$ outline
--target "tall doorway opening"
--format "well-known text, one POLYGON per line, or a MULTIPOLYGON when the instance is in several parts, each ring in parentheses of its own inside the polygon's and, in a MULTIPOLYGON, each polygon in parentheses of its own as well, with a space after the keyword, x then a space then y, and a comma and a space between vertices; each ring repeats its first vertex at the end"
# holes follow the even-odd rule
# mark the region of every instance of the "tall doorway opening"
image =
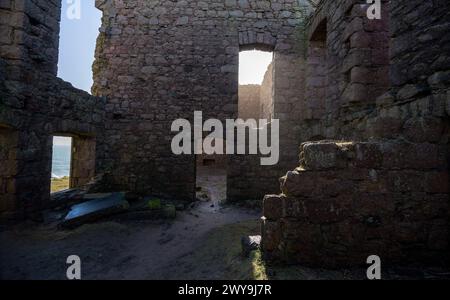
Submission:
MULTIPOLYGON (((238 102, 238 118, 245 120, 254 119, 258 121, 261 119, 272 119, 274 109, 273 102, 273 52, 269 51, 258 51, 258 47, 247 47, 239 53, 239 79, 238 102)), ((254 169, 256 174, 259 166, 259 156, 238 155, 237 159, 242 160, 242 163, 235 164, 236 156, 233 157, 233 167, 229 162, 231 158, 227 155, 212 155, 201 155, 197 156, 196 176, 197 195, 197 199, 208 203, 209 207, 213 209, 218 209, 227 199, 228 190, 230 186, 227 181, 231 179, 233 182, 232 186, 233 194, 240 193, 244 196, 249 187, 243 180, 242 182, 238 179, 242 177, 241 167, 254 169)), ((226 141, 217 141, 225 146, 226 148, 226 141)), ((266 50, 267 47, 262 47, 266 50)))
POLYGON ((71 185, 70 183, 71 179, 72 155, 73 138, 65 136, 53 136, 52 157, 51 185, 51 193, 54 193, 70 189, 71 185))
POLYGON ((250 50, 245 50, 240 52, 239 59, 239 96, 238 100, 239 112, 239 118, 244 120, 253 119, 257 120, 262 119, 272 119, 273 109, 273 52, 252 49, 250 50))

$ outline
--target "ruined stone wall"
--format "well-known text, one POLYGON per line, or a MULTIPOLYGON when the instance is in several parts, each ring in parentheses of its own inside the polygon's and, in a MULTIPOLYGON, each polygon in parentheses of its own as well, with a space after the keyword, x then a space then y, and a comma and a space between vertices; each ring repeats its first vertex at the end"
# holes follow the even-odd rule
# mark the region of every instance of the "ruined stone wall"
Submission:
MULTIPOLYGON (((361 265, 369 255, 378 254, 385 262, 448 264, 450 203, 449 194, 449 75, 448 42, 449 3, 444 1, 392 1, 389 8, 390 64, 390 80, 386 84, 384 76, 374 77, 380 88, 390 84, 390 90, 374 98, 368 97, 370 104, 365 107, 359 105, 337 110, 341 117, 327 130, 328 115, 314 123, 307 123, 303 126, 311 130, 306 136, 322 135, 342 140, 337 141, 308 142, 302 145, 300 167, 281 178, 282 195, 266 197, 264 207, 263 246, 268 257, 285 262, 334 267, 361 265)), ((385 66, 378 64, 385 50, 383 29, 380 33, 381 40, 376 39, 377 33, 368 29, 376 25, 362 20, 364 32, 372 32, 372 40, 365 40, 350 22, 344 30, 360 37, 353 40, 356 45, 373 44, 375 50, 364 60, 364 67, 370 70, 376 69, 385 74, 385 66)), ((356 57, 347 60, 351 77, 359 68, 356 57)), ((333 85, 333 76, 328 72, 327 101, 334 98, 329 90, 333 85)), ((372 92, 374 87, 370 84, 361 90, 364 95, 372 92)), ((336 67, 340 64, 331 64, 327 55, 327 66, 336 67)), ((328 35, 337 35, 328 26, 328 35)), ((308 85, 305 90, 318 91, 308 85)), ((357 53, 368 51, 358 48, 357 53)))
POLYGON ((59 36, 60 1, 46 1, 32 0, 28 1, 13 0, 0 2, 0 30, 4 33, 0 45, 0 56, 5 67, 4 80, 1 87, 0 124, 7 126, 17 133, 17 139, 14 156, 17 167, 17 173, 14 177, 15 189, 13 214, 19 217, 28 217, 41 208, 50 200, 50 188, 52 141, 52 134, 89 135, 96 135, 102 125, 104 106, 104 99, 93 97, 85 92, 75 89, 68 83, 56 78, 59 36))
POLYGON ((14 178, 17 173, 16 158, 15 156, 17 152, 17 136, 15 132, 9 128, 3 127, 0 126, 0 213, 11 211, 15 210, 15 193, 16 195, 14 178))
POLYGON ((261 85, 239 85, 239 118, 245 120, 252 119, 259 120, 260 116, 261 96, 260 98, 261 90, 261 85))
POLYGON ((290 263, 299 263, 319 267, 345 267, 361 265, 370 255, 377 254, 387 263, 399 263, 430 262, 439 264, 447 262, 449 245, 448 236, 449 196, 447 149, 426 143, 413 144, 399 141, 365 143, 349 142, 319 142, 305 143, 302 147, 300 168, 288 173, 281 181, 282 195, 266 196, 264 206, 264 248, 268 258, 290 263))
POLYGON ((239 85, 239 117, 245 120, 249 119, 253 119, 257 120, 262 119, 266 119, 270 121, 274 116, 274 102, 273 95, 274 91, 273 78, 273 63, 271 63, 265 73, 263 81, 261 85, 239 85))
POLYGON ((448 23, 450 18, 448 10, 450 6, 447 2, 423 3, 416 0, 405 4, 392 4, 391 15, 391 48, 390 55, 391 59, 390 78, 392 85, 391 91, 378 99, 376 114, 369 116, 362 122, 368 130, 368 135, 392 138, 402 138, 412 142, 424 142, 444 144, 448 143, 448 126, 450 70, 450 59, 448 50, 450 46, 447 36, 448 23), (423 19, 422 14, 428 15, 423 19))
MULTIPOLYGON (((238 114, 238 59, 240 50, 258 49, 274 51, 274 73, 275 117, 280 117, 283 123, 282 134, 286 151, 281 159, 287 165, 296 161, 298 147, 288 115, 297 105, 302 94, 300 82, 303 58, 296 50, 298 40, 296 28, 299 18, 298 2, 293 0, 265 1, 237 0, 217 1, 111 1, 97 1, 97 6, 104 12, 102 33, 99 38, 94 69, 94 94, 108 97, 106 130, 100 151, 101 170, 110 173, 110 179, 116 186, 144 193, 190 200, 194 198, 195 180, 195 156, 173 156, 171 149, 171 138, 175 135, 170 132, 171 123, 178 118, 192 120, 194 109, 203 111, 205 119, 212 117, 220 119, 236 118, 238 114)), ((245 190, 248 183, 259 181, 238 158, 229 158, 229 197, 245 190)), ((276 184, 276 175, 270 179, 276 184)))
POLYGON ((260 118, 270 120, 273 118, 274 110, 274 106, 273 91, 274 93, 273 84, 273 63, 271 63, 268 68, 265 74, 260 90, 260 118))
POLYGON ((0 23, 0 47, 2 54, 2 58, 10 62, 10 73, 15 73, 17 74, 29 71, 34 68, 56 75, 57 67, 59 39, 60 1, 56 0, 47 1, 31 0, 26 1, 20 0, 7 0, 1 2, 0 9, 1 20, 0 23))
MULTIPOLYGON (((353 18, 337 18, 343 14, 336 11, 331 1, 323 1, 322 7, 311 20, 309 32, 312 38, 320 31, 320 20, 329 15, 336 21, 332 24, 339 24, 337 32, 329 30, 337 26, 327 23, 327 47, 326 62, 329 70, 326 76, 327 86, 325 97, 329 103, 321 118, 300 118, 299 123, 302 128, 302 141, 317 137, 336 139, 350 139, 361 140, 387 138, 407 138, 414 142, 414 135, 419 136, 411 133, 411 123, 419 118, 426 119, 420 122, 430 123, 423 128, 418 125, 414 128, 423 131, 440 131, 436 126, 443 129, 446 121, 446 107, 448 84, 448 58, 446 52, 448 45, 445 39, 446 21, 446 4, 439 2, 433 4, 410 2, 406 5, 395 3, 383 3, 382 20, 368 20, 365 16, 367 5, 356 4, 350 5, 350 1, 343 1, 341 11, 348 9, 347 14, 353 18), (340 104, 349 100, 341 87, 342 98, 337 98, 332 95, 337 82, 339 86, 346 86, 345 78, 350 78, 360 89, 362 94, 369 94, 363 107, 360 102, 350 101, 348 106, 340 104), (330 53, 342 53, 340 60, 330 62, 330 53), (349 39, 347 43, 329 43, 330 36, 337 40, 349 39), (432 15, 424 21, 416 12, 421 11, 432 15), (348 76, 342 76, 341 81, 329 78, 336 78, 346 72, 348 76), (345 45, 351 47, 350 52, 346 51, 345 45), (386 54, 390 57, 386 66, 386 54), (364 79, 368 80, 364 85, 360 85, 364 79), (369 70, 363 72, 361 66, 369 70), (390 37, 390 41, 386 41, 386 36, 390 37)), ((304 106, 315 101, 310 96, 310 92, 317 93, 321 90, 307 83, 306 87, 307 95, 304 106)), ((311 57, 314 43, 310 43, 310 53, 306 60, 324 63, 324 60, 311 57)), ((315 72, 316 68, 307 67, 307 76, 310 83, 313 79, 311 71, 315 72)))
POLYGON ((73 136, 72 145, 72 158, 70 178, 70 187, 80 187, 85 185, 89 183, 96 175, 95 171, 96 171, 95 165, 96 161, 96 143, 95 136, 87 136, 78 134, 78 135, 73 136))
POLYGON ((355 124, 359 123, 361 117, 369 114, 376 105, 376 99, 389 90, 389 1, 382 1, 382 20, 368 20, 367 15, 368 6, 365 1, 351 0, 345 1, 323 1, 307 25, 307 72, 306 95, 301 106, 301 114, 298 120, 301 127, 301 139, 304 141, 321 138, 364 138, 366 133, 354 130, 355 124))

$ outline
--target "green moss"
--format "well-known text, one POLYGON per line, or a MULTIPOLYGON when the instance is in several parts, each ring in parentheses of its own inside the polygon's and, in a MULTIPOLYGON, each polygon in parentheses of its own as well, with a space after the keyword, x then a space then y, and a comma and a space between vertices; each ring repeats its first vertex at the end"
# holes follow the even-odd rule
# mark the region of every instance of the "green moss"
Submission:
POLYGON ((162 205, 161 207, 161 200, 159 199, 153 199, 149 200, 147 205, 150 210, 157 210, 161 209, 162 205))

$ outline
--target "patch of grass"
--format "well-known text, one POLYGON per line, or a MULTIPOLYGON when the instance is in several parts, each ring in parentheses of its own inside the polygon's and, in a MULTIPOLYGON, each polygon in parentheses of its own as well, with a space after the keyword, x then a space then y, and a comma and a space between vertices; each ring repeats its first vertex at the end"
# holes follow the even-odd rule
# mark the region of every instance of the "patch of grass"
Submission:
POLYGON ((64 178, 55 179, 57 178, 52 178, 51 183, 51 193, 53 193, 69 189, 70 187, 70 181, 69 183, 70 178, 68 177, 62 177, 64 178))
POLYGON ((258 280, 268 280, 269 278, 267 274, 267 268, 264 261, 263 262, 262 254, 260 250, 256 251, 253 251, 250 256, 250 258, 252 262, 253 274, 253 279, 258 280))

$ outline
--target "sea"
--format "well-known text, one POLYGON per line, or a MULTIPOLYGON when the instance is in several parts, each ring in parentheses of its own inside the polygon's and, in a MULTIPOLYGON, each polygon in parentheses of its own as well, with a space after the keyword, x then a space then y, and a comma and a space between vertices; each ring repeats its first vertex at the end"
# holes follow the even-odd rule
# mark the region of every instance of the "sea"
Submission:
POLYGON ((71 150, 71 146, 69 145, 54 145, 53 148, 52 171, 52 178, 61 178, 70 176, 70 172, 71 150))

